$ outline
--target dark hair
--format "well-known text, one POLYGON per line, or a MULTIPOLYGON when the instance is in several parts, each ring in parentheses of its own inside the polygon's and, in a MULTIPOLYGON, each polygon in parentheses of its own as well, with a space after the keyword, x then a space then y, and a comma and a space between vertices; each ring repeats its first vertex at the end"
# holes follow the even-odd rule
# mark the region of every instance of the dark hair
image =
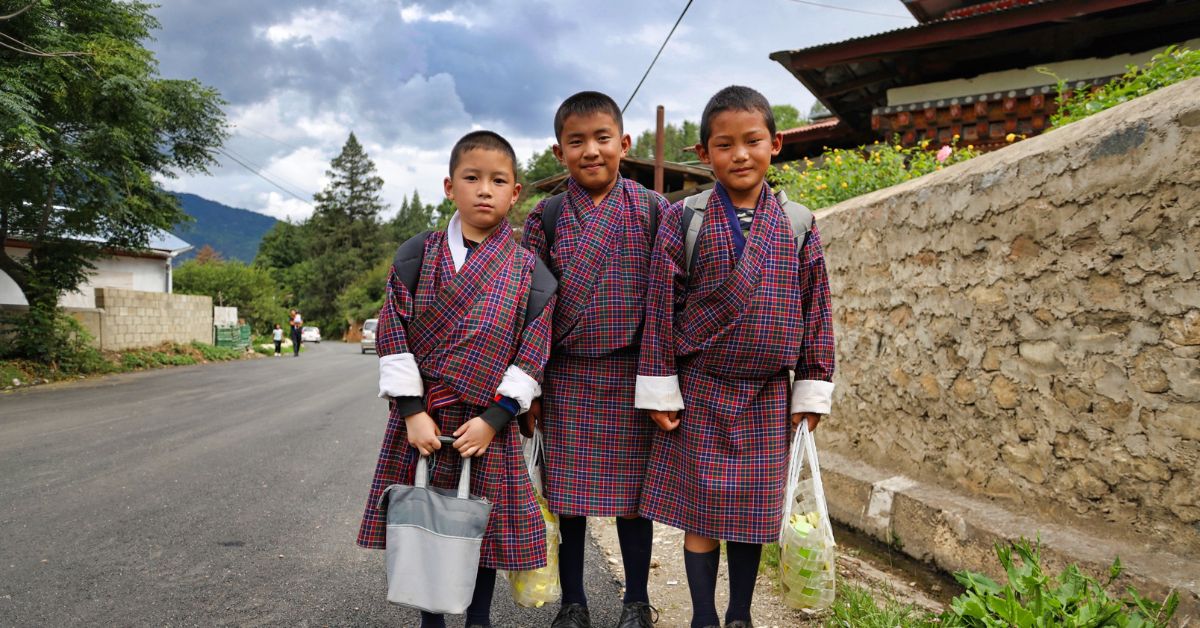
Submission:
POLYGON ((517 158, 514 149, 508 141, 497 133, 485 130, 478 130, 468 133, 458 140, 452 150, 449 162, 450 177, 454 177, 454 171, 463 155, 472 150, 491 150, 500 152, 509 158, 512 168, 514 177, 516 176, 517 164, 517 158))
POLYGON ((760 93, 752 88, 734 85, 724 88, 711 97, 702 114, 700 125, 700 136, 701 144, 706 148, 711 135, 711 121, 717 114, 727 111, 744 111, 761 113, 772 137, 776 132, 776 126, 773 113, 767 99, 760 93))
POLYGON ((618 131, 623 133, 623 120, 621 110, 613 99, 607 95, 596 91, 582 91, 567 98, 557 109, 554 120, 554 128, 556 141, 561 141, 562 132, 566 119, 573 115, 583 116, 599 113, 606 114, 613 118, 618 126, 618 131))

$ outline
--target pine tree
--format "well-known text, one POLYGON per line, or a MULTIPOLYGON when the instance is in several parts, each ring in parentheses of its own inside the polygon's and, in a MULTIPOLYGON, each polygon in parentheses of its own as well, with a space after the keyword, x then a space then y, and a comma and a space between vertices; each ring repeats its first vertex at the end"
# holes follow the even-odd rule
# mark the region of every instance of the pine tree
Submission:
POLYGON ((430 228, 430 208, 420 202, 419 193, 414 190, 413 199, 411 203, 406 195, 400 209, 389 225, 392 238, 398 243, 403 242, 415 235, 430 228))
POLYGON ((313 215, 308 222, 308 252, 315 271, 301 301, 308 318, 320 322, 335 334, 345 323, 337 318, 336 297, 349 285, 384 255, 384 235, 378 216, 387 207, 379 195, 384 182, 376 173, 375 166, 352 132, 339 155, 333 159, 326 174, 331 183, 313 197, 317 204, 313 215))

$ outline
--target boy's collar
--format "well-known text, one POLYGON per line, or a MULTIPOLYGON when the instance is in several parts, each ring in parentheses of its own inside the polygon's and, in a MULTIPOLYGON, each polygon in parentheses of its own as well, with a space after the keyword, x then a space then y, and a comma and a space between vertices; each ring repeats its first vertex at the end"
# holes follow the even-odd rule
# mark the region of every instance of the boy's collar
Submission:
MULTIPOLYGON (((593 206, 599 206, 615 191, 623 186, 624 177, 618 172, 617 176, 612 186, 600 203, 592 203, 593 206)), ((586 197, 591 200, 591 193, 576 180, 572 177, 568 176, 568 187, 574 186, 578 193, 586 197)))

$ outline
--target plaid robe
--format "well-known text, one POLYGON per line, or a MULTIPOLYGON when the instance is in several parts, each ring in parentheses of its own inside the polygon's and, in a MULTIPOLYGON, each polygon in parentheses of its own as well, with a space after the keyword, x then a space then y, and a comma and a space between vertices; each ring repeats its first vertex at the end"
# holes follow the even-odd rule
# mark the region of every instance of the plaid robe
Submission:
POLYGON ((682 203, 674 204, 663 217, 653 261, 639 375, 658 377, 678 375, 684 406, 677 430, 656 433, 640 510, 644 517, 711 538, 752 543, 773 542, 779 536, 790 429, 788 370, 795 369, 797 379, 832 381, 834 355, 829 291, 821 244, 815 224, 802 251, 797 250, 788 218, 765 184, 743 253, 736 259, 730 222, 720 194, 713 194, 708 205, 690 278, 681 271, 685 261, 681 224, 682 203))
MULTIPOLYGON (((460 425, 481 413, 492 401, 510 363, 538 380, 549 351, 553 298, 539 317, 521 331, 534 263, 533 257, 517 245, 509 227, 505 223, 477 248, 456 275, 444 232, 431 234, 425 244, 425 254, 415 298, 392 272, 377 330, 377 351, 382 356, 412 352, 425 382, 427 404, 432 405, 431 390, 448 390, 458 401, 430 412, 444 435, 451 435, 460 425)), ((480 566, 508 570, 532 570, 546 565, 545 525, 532 490, 515 420, 497 435, 484 455, 472 462, 471 492, 494 502, 481 550, 480 566)), ((397 412, 394 400, 358 537, 359 546, 383 550, 386 538, 386 512, 375 507, 383 490, 392 483, 412 484, 419 452, 408 444, 405 418, 397 412)), ((445 446, 431 458, 430 485, 447 488, 457 487, 462 461, 453 447, 445 446)))
POLYGON ((524 229, 524 245, 541 257, 559 280, 558 303, 554 320, 554 347, 543 385, 545 468, 545 493, 552 512, 566 515, 619 516, 636 515, 654 428, 647 416, 632 406, 652 242, 646 207, 655 202, 660 216, 668 206, 664 199, 634 181, 619 177, 611 193, 598 205, 594 205, 587 192, 571 179, 556 227, 553 248, 548 249, 542 219, 545 200, 530 213, 524 229))

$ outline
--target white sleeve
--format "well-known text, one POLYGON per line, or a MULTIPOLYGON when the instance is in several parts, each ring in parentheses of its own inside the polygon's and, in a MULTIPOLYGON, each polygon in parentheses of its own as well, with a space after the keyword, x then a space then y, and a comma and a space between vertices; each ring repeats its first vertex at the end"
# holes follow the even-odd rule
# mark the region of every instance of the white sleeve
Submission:
POLYGON ((423 382, 413 354, 409 353, 401 353, 381 356, 379 360, 379 398, 414 396, 423 396, 423 382))

